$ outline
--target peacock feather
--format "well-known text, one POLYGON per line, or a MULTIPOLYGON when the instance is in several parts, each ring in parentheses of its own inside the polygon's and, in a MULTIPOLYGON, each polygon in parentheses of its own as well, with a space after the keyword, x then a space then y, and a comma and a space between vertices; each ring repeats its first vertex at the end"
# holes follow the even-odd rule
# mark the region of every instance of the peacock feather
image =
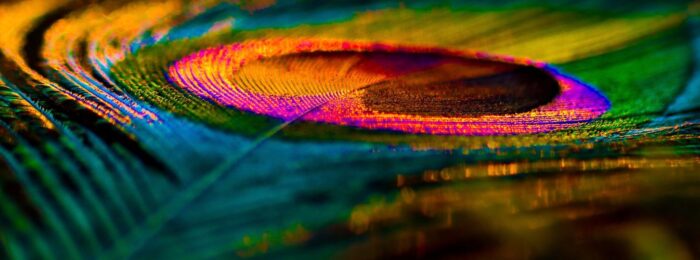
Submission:
POLYGON ((556 0, 456 1, 378 1, 52 0, 11 0, 0 2, 0 258, 30 259, 391 258, 633 258, 692 259, 700 255, 700 151, 700 4, 689 0, 649 1, 556 0))

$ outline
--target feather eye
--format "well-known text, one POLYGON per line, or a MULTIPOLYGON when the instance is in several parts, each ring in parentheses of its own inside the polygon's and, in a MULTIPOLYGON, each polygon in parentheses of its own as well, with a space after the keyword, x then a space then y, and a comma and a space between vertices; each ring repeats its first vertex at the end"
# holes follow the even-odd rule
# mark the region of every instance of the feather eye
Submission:
POLYGON ((326 40, 295 40, 284 39, 245 42, 199 51, 175 62, 169 69, 168 77, 177 85, 203 98, 221 105, 289 121, 308 121, 336 124, 369 129, 389 130, 420 134, 457 135, 495 135, 539 133, 576 126, 596 118, 606 111, 609 105, 606 99, 590 87, 558 72, 544 63, 508 57, 495 56, 480 52, 461 52, 435 48, 396 46, 384 44, 326 40))

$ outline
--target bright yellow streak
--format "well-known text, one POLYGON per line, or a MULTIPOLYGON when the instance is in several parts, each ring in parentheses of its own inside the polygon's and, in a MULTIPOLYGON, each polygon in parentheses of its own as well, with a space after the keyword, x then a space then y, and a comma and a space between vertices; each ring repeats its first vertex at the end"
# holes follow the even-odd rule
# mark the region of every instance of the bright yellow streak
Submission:
POLYGON ((320 25, 302 25, 294 28, 272 29, 243 33, 244 37, 261 38, 296 37, 305 37, 378 41, 401 44, 433 45, 443 47, 484 51, 496 54, 527 58, 552 63, 562 63, 607 52, 620 47, 638 39, 681 24, 688 15, 684 13, 668 15, 639 15, 624 17, 598 16, 590 16, 580 13, 534 9, 511 11, 474 12, 462 11, 455 12, 447 9, 437 9, 429 11, 420 11, 405 9, 395 9, 362 13, 347 21, 320 25))
MULTIPOLYGON (((36 20, 52 10, 66 3, 68 1, 60 0, 30 0, 28 1, 21 1, 7 5, 0 5, 0 45, 0 52, 9 59, 15 62, 19 68, 28 73, 35 80, 42 83, 49 83, 51 82, 29 68, 21 56, 21 49, 24 44, 24 37, 33 25, 36 20)), ((51 121, 39 110, 32 107, 27 100, 21 100, 22 105, 26 107, 26 111, 41 121, 43 126, 50 129, 55 127, 51 121)), ((0 87, 5 85, 0 79, 0 87)))

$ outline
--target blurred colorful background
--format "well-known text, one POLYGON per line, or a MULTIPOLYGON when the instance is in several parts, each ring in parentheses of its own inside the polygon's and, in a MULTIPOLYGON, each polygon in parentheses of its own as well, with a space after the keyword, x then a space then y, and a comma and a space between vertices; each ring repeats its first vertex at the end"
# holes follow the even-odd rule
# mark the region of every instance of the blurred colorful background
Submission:
POLYGON ((466 258, 521 259, 541 258, 694 259, 700 255, 700 4, 692 1, 513 0, 491 1, 263 1, 163 0, 151 1, 17 0, 0 2, 0 259, 192 259, 245 258, 301 259, 466 258))

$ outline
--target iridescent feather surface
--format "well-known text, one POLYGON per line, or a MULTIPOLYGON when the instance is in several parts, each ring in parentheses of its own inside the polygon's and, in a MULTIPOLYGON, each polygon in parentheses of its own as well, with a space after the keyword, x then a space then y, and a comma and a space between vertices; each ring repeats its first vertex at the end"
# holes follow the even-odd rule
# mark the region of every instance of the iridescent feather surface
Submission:
POLYGON ((700 4, 690 1, 532 1, 235 1, 187 0, 125 1, 14 0, 0 2, 0 259, 67 259, 370 258, 551 258, 694 259, 700 255, 700 4))

